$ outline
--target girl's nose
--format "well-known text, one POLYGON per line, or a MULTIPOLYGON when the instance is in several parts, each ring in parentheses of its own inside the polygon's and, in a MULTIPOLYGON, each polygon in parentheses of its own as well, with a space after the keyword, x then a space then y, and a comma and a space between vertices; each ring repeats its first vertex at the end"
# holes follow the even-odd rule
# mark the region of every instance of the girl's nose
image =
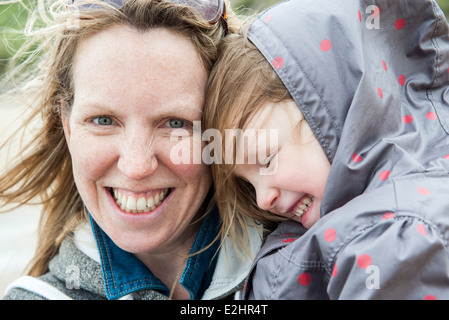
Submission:
POLYGON ((257 205, 262 209, 268 211, 272 210, 276 205, 278 201, 280 194, 278 189, 270 187, 266 188, 261 187, 263 188, 261 188, 256 189, 257 203, 257 205))
POLYGON ((156 154, 154 151, 154 144, 150 143, 148 138, 140 137, 139 138, 129 139, 125 139, 124 144, 121 149, 121 154, 117 164, 119 170, 130 179, 135 180, 142 180, 155 172, 158 166, 158 162, 156 154))

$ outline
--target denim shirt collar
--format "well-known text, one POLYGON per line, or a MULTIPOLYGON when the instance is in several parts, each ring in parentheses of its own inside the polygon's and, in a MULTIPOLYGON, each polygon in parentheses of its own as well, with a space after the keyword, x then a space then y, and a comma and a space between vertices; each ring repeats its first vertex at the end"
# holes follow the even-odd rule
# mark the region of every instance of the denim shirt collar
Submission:
MULTIPOLYGON (((90 215, 91 224, 96 241, 100 256, 106 295, 108 299, 117 299, 127 294, 137 291, 147 289, 155 290, 169 297, 170 289, 163 283, 136 257, 132 254, 119 248, 96 223, 90 215)), ((219 245, 219 241, 215 241, 212 246, 198 254, 192 256, 187 259, 186 266, 179 281, 182 286, 189 292, 191 300, 201 299, 204 292, 209 286, 215 269, 217 252, 219 245)), ((212 242, 218 234, 219 228, 219 218, 218 211, 215 207, 203 220, 195 240, 189 254, 192 254, 204 248, 212 242)))

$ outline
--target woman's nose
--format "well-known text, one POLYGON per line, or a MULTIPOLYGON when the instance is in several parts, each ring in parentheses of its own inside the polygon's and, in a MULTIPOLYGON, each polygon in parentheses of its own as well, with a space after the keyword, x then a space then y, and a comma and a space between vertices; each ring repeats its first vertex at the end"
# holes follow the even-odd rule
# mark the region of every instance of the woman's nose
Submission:
POLYGON ((256 189, 257 204, 261 209, 269 211, 273 209, 276 205, 278 201, 280 194, 278 189, 277 188, 267 187, 263 187, 256 189))
POLYGON ((155 172, 158 166, 158 161, 154 149, 153 143, 151 143, 149 138, 139 137, 137 138, 125 139, 117 166, 120 171, 129 178, 135 180, 142 180, 155 172))

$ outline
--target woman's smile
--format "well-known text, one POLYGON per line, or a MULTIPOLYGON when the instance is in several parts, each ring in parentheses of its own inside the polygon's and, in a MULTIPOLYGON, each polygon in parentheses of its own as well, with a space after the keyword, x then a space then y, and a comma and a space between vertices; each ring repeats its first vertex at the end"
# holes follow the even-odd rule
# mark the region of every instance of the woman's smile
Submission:
POLYGON ((124 212, 137 214, 142 213, 147 213, 155 210, 159 206, 160 206, 170 193, 171 192, 170 188, 163 189, 142 193, 138 193, 126 190, 127 189, 111 188, 110 191, 113 196, 116 203, 120 208, 124 212))

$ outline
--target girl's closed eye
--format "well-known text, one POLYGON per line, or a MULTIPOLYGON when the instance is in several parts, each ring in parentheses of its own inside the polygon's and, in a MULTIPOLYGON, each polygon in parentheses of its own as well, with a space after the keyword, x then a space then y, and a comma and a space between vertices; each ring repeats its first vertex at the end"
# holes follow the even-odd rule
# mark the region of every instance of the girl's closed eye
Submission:
POLYGON ((272 153, 274 154, 270 154, 265 160, 263 164, 266 167, 264 168, 269 168, 272 164, 272 162, 277 154, 278 153, 272 153))

